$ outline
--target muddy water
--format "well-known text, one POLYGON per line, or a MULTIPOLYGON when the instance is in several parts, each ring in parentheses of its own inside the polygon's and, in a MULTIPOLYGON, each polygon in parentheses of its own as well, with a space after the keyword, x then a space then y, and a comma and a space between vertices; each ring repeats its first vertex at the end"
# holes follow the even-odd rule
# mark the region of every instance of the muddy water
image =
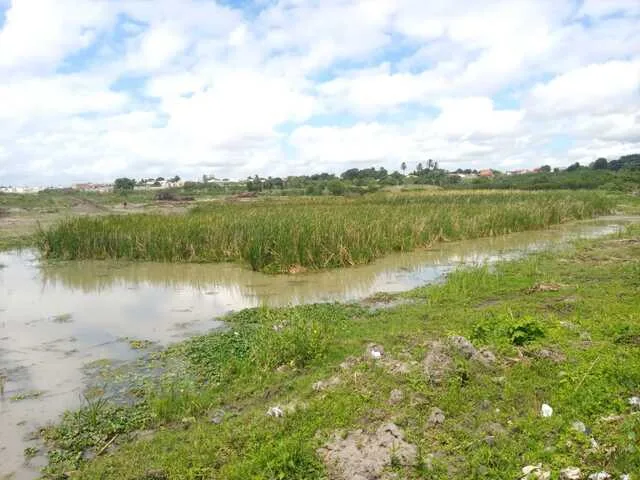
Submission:
POLYGON ((13 472, 15 480, 32 479, 45 458, 38 456, 25 466, 23 449, 39 444, 29 438, 30 432, 55 419, 65 410, 79 406, 88 381, 83 365, 101 359, 133 360, 140 353, 130 347, 129 339, 151 340, 163 345, 197 333, 222 327, 215 318, 227 312, 263 304, 284 305, 311 302, 357 300, 381 291, 398 292, 436 281, 449 271, 460 265, 492 262, 559 245, 579 237, 594 237, 611 233, 640 218, 607 217, 595 220, 568 224, 548 230, 515 234, 494 238, 443 244, 432 250, 390 256, 366 266, 291 276, 270 276, 253 272, 236 265, 188 265, 81 262, 41 265, 33 252, 0 254, 0 332, 0 374, 5 376, 4 394, 0 396, 0 478, 13 472))

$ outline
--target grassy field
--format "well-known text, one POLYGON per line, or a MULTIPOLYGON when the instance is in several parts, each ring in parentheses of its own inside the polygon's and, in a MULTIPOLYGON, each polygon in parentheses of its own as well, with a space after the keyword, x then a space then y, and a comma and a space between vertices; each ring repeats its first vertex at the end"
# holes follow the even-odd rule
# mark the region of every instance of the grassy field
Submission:
POLYGON ((171 262, 208 262, 243 261, 256 271, 285 272, 347 266, 366 263, 393 251, 406 251, 430 246, 435 242, 499 235, 512 232, 543 228, 567 221, 588 218, 611 211, 615 203, 610 197, 592 192, 435 192, 421 194, 373 195, 360 198, 274 199, 243 203, 214 203, 194 208, 190 214, 170 217, 150 214, 72 218, 40 233, 37 244, 46 258, 70 260, 87 259, 122 259, 171 262))
POLYGON ((557 479, 561 468, 580 467, 583 477, 604 470, 614 477, 640 472, 640 408, 632 398, 640 396, 640 229, 637 225, 616 236, 595 241, 584 241, 561 253, 543 253, 490 268, 472 268, 451 273, 446 282, 394 296, 382 295, 358 305, 323 304, 281 309, 257 309, 239 312, 227 318, 230 328, 226 333, 200 336, 171 347, 154 360, 164 366, 172 365, 159 387, 136 388, 137 406, 116 406, 104 400, 93 400, 83 410, 68 413, 59 425, 44 432, 51 448, 48 478, 117 479, 309 479, 344 478, 324 458, 339 459, 343 468, 351 468, 349 461, 372 461, 366 454, 388 423, 405 433, 386 450, 378 451, 380 462, 361 478, 446 479, 520 479, 522 467, 539 464, 557 479), (354 440, 357 448, 345 457, 340 449, 354 440), (553 408, 553 416, 543 418, 540 407, 546 403, 553 408), (267 416, 270 407, 280 407, 283 417, 267 416), (102 453, 88 464, 83 459, 87 452, 102 453), (318 450, 332 441, 332 450, 318 450), (387 472, 398 476, 379 477, 387 472))

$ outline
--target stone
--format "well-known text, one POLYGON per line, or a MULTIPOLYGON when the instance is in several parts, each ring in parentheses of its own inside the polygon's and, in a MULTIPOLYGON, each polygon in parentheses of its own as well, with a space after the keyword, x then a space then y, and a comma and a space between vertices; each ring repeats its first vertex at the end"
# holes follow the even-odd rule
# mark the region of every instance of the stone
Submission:
POLYGON ((589 475, 588 479, 591 480, 609 480, 612 478, 610 474, 605 471, 601 471, 601 472, 594 473, 590 475, 589 475))
POLYGON ((572 423, 572 429, 580 433, 586 433, 587 429, 586 425, 582 422, 580 421, 576 421, 572 423))
POLYGON ((523 476, 521 480, 531 480, 535 479, 542 480, 548 480, 551 476, 551 472, 542 470, 542 464, 538 464, 536 465, 530 465, 523 467, 522 472, 524 476, 523 476))
POLYGON ((461 355, 468 359, 469 359, 478 353, 478 351, 469 340, 462 336, 453 336, 449 338, 450 345, 461 355))
POLYGON ((562 469, 560 472, 560 480, 578 480, 582 479, 581 471, 579 468, 573 467, 567 467, 569 468, 562 469))
POLYGON ((499 423, 495 422, 492 422, 487 424, 484 428, 484 429, 489 435, 494 436, 500 436, 505 435, 507 434, 507 430, 499 423))
POLYGON ((214 415, 210 418, 211 423, 218 425, 222 423, 224 418, 225 413, 223 410, 219 410, 214 413, 214 415))
POLYGON ((395 389, 391 391, 389 399, 389 403, 393 405, 395 405, 401 403, 404 399, 404 394, 402 390, 398 389, 395 389))
POLYGON ((630 405, 634 407, 640 407, 640 397, 636 396, 633 396, 628 399, 629 406, 630 405))
POLYGON ((486 349, 482 349, 472 356, 472 360, 473 360, 487 367, 494 365, 497 361, 496 356, 490 350, 486 349))
POLYGON ((495 446, 496 442, 495 436, 491 435, 485 437, 485 443, 490 446, 492 447, 495 446))
POLYGON ((444 412, 440 409, 436 407, 435 407, 431 409, 430 415, 428 421, 428 425, 431 426, 438 426, 443 424, 446 418, 444 412))
POLYGON ((335 376, 325 380, 321 380, 316 382, 312 385, 312 389, 317 392, 323 391, 335 386, 340 385, 341 381, 340 377, 335 376))

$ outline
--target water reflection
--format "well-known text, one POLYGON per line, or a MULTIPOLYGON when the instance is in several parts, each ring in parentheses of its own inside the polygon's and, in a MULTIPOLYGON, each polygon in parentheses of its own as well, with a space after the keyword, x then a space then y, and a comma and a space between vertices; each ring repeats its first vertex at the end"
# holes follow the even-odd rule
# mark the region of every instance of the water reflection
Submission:
POLYGON ((139 295, 147 288, 169 289, 176 293, 189 291, 189 295, 198 292, 209 297, 213 315, 231 307, 237 309, 261 304, 283 305, 336 300, 342 301, 362 298, 379 291, 397 292, 416 287, 441 277, 443 273, 460 264, 476 264, 512 257, 582 236, 589 237, 611 233, 634 218, 610 217, 570 224, 543 231, 518 233, 499 237, 479 239, 438 245, 432 250, 390 255, 371 264, 345 269, 339 269, 293 275, 269 275, 250 271, 245 266, 230 264, 186 264, 91 262, 74 262, 42 266, 41 273, 43 288, 63 286, 67 290, 89 293, 104 293, 134 289, 139 295))

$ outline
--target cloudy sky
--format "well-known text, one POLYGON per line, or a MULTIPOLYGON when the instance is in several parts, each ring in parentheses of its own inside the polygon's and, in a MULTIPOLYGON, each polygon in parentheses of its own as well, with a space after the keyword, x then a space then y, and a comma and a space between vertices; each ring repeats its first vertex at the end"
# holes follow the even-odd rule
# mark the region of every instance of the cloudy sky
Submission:
POLYGON ((178 174, 193 179, 205 173, 238 179, 251 174, 276 175, 342 171, 351 167, 383 166, 397 170, 403 160, 411 167, 432 157, 448 168, 485 167, 509 169, 547 164, 559 166, 640 151, 640 0, 108 0, 0 0, 0 184, 66 184, 75 181, 102 181, 125 175, 134 177, 178 174))

